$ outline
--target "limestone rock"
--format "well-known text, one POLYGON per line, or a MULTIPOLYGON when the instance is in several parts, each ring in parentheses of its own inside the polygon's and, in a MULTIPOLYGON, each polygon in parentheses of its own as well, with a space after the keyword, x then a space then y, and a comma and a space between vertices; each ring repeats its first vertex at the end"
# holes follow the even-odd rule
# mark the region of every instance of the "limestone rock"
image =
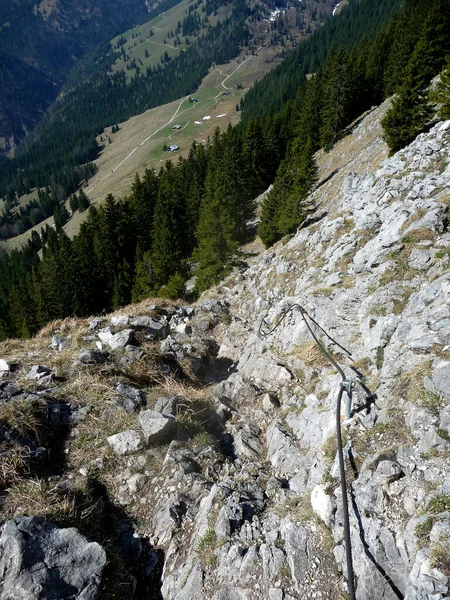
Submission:
POLYGON ((42 598, 49 598, 87 600, 95 600, 99 595, 102 571, 106 563, 106 554, 100 545, 94 542, 90 542, 74 528, 60 529, 43 518, 35 517, 17 517, 6 522, 3 527, 0 539, 0 597, 18 600, 28 600, 42 598))
POLYGON ((107 440, 109 444, 115 453, 122 456, 136 452, 142 448, 142 439, 138 432, 134 430, 127 430, 108 437, 107 440))
POLYGON ((119 395, 119 402, 122 407, 128 412, 132 412, 142 405, 145 401, 142 393, 137 389, 131 386, 121 383, 119 383, 116 388, 119 395))
POLYGON ((9 362, 4 359, 0 359, 0 377, 9 372, 11 368, 9 362))
POLYGON ((142 429, 144 439, 147 445, 152 445, 162 443, 168 440, 174 428, 175 420, 172 415, 167 415, 151 410, 141 411, 138 419, 142 429))
POLYGON ((120 348, 123 348, 131 343, 133 339, 134 335, 134 329, 125 329, 115 334, 113 334, 110 328, 104 328, 97 333, 101 341, 109 346, 113 350, 120 348))
POLYGON ((80 364, 87 365, 103 364, 109 361, 110 357, 108 352, 96 349, 88 349, 82 351, 78 357, 78 361, 80 364))

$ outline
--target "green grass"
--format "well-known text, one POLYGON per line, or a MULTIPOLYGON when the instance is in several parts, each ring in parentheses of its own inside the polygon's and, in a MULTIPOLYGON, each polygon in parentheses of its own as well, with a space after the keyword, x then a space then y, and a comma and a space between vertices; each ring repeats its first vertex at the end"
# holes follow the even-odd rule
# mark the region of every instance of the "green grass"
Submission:
MULTIPOLYGON (((183 19, 187 16, 191 0, 183 0, 166 12, 139 26, 135 27, 112 39, 111 44, 114 49, 121 37, 127 39, 123 47, 129 60, 118 59, 113 66, 113 72, 125 71, 128 82, 136 73, 135 69, 127 70, 127 66, 135 59, 141 71, 145 72, 148 67, 156 67, 165 51, 173 59, 189 47, 186 43, 186 39, 181 33, 177 35, 181 43, 174 47, 176 36, 169 39, 169 31, 175 33, 178 22, 183 23, 183 19), (145 50, 148 50, 148 57, 145 56, 145 50)), ((207 26, 216 26, 218 19, 222 20, 231 14, 232 4, 219 8, 216 17, 212 14, 208 16, 207 26)), ((205 3, 203 2, 196 10, 201 20, 205 17, 206 13, 202 12, 202 8, 205 3)), ((197 37, 206 34, 206 27, 199 30, 197 37)), ((196 37, 192 35, 188 38, 191 44, 195 41, 196 37)))

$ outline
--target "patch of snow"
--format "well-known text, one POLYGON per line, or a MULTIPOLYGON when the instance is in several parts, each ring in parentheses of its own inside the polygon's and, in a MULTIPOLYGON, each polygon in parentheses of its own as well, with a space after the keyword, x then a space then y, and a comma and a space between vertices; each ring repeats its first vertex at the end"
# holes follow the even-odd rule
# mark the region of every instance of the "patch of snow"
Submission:
POLYGON ((226 113, 218 115, 217 114, 217 118, 220 118, 226 116, 226 113))
POLYGON ((205 116, 204 115, 203 120, 208 120, 212 117, 210 116, 205 116))

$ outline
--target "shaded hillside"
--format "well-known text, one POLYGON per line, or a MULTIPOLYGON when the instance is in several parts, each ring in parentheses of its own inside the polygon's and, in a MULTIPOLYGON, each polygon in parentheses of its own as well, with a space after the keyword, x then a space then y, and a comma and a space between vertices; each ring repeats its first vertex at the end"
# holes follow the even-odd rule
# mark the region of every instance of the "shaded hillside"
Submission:
POLYGON ((46 109, 56 98, 71 69, 87 51, 118 33, 148 18, 148 10, 143 0, 108 1, 74 0, 64 0, 36 3, 30 0, 19 2, 2 2, 0 9, 0 92, 2 100, 0 111, 0 155, 10 156, 19 142, 37 125, 46 109))

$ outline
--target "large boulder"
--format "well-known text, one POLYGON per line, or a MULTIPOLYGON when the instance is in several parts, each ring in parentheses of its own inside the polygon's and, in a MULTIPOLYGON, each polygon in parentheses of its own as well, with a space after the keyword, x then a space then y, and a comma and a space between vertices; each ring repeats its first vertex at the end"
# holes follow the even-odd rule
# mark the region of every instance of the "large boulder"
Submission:
POLYGON ((51 523, 40 517, 17 517, 6 522, 3 527, 0 539, 0 599, 29 600, 95 600, 99 594, 102 571, 106 561, 106 555, 102 547, 94 542, 90 542, 74 528, 60 529, 51 523))

